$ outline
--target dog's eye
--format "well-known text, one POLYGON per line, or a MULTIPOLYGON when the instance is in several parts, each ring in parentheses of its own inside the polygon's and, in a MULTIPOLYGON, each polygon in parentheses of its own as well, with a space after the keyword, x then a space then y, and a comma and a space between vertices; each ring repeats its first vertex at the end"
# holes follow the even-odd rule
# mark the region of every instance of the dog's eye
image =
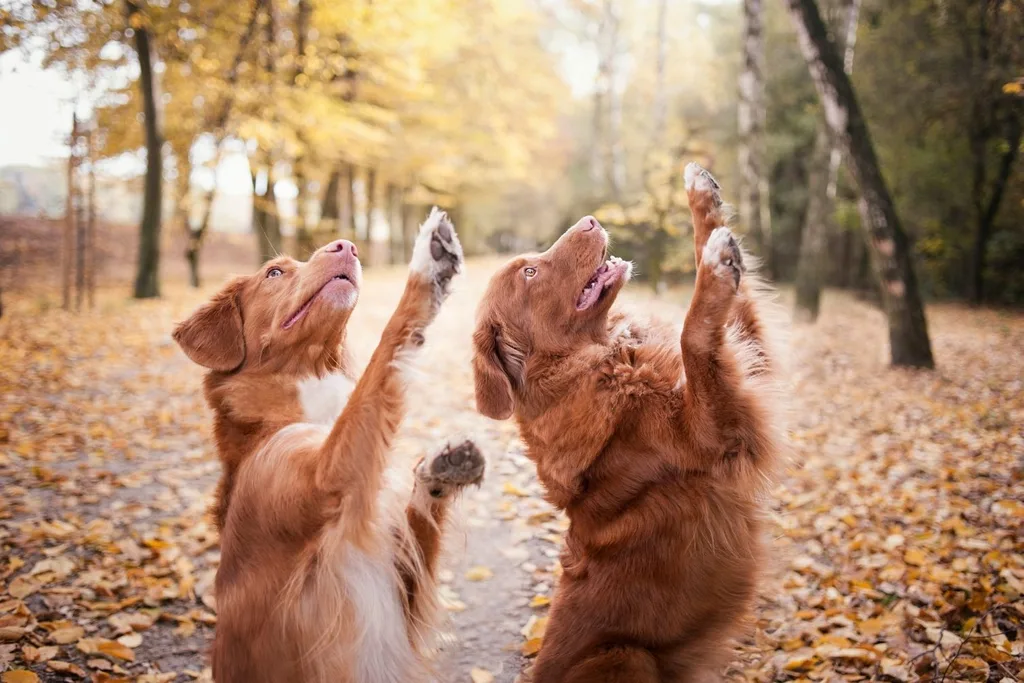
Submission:
POLYGON ((266 275, 267 279, 275 278, 283 275, 283 270, 279 268, 275 267, 269 270, 266 275))
POLYGON ((523 270, 525 277, 530 278, 534 277, 537 273, 537 269, 533 267, 527 267, 523 270))

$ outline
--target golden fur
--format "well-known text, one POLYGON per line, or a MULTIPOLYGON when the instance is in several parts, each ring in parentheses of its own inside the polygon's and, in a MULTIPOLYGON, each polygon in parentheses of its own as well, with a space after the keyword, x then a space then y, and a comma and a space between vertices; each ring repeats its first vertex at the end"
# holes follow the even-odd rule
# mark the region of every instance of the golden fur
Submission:
POLYGON ((389 468, 389 449, 404 412, 405 390, 400 367, 405 356, 420 345, 462 262, 461 246, 445 215, 435 210, 421 228, 406 289, 363 375, 357 380, 344 346, 346 325, 361 287, 361 272, 354 245, 341 239, 318 250, 306 264, 278 257, 253 275, 235 279, 175 330, 175 339, 192 359, 209 369, 203 386, 214 415, 216 445, 224 469, 214 510, 221 533, 221 562, 216 579, 218 621, 213 648, 213 673, 218 683, 410 683, 428 678, 427 652, 434 622, 435 570, 451 495, 482 476, 483 458, 469 442, 428 457, 416 467, 412 493, 394 480, 402 471, 389 468))

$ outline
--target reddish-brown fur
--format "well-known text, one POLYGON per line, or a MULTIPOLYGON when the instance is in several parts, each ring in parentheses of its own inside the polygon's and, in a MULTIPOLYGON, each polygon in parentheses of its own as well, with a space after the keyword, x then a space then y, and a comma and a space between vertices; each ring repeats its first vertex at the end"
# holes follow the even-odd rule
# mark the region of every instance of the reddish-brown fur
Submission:
POLYGON ((405 292, 359 382, 344 348, 346 323, 355 304, 361 277, 354 246, 342 240, 325 246, 303 264, 287 258, 274 259, 252 276, 237 278, 175 330, 175 338, 192 359, 210 369, 203 386, 215 418, 215 438, 223 469, 214 512, 221 531, 221 563, 216 579, 218 622, 213 650, 213 674, 220 683, 415 681, 424 679, 428 669, 424 657, 433 619, 435 567, 450 495, 482 472, 482 459, 470 443, 454 449, 480 466, 466 480, 438 480, 429 466, 454 453, 449 449, 418 466, 411 498, 386 482, 389 449, 404 412, 405 387, 400 372, 408 354, 423 343, 423 334, 447 294, 451 277, 461 268, 461 248, 445 216, 436 210, 421 231, 405 292), (309 424, 309 411, 318 412, 337 398, 338 408, 319 424, 309 424), (348 401, 328 391, 354 382, 348 401), (328 389, 316 402, 302 393, 311 387, 328 389), (285 323, 310 300, 304 316, 291 327, 285 323))
POLYGON ((498 420, 514 415, 550 502, 566 511, 570 521, 562 559, 563 572, 533 675, 533 683, 641 683, 715 680, 728 658, 727 641, 752 603, 762 558, 761 499, 780 448, 778 421, 773 414, 776 361, 765 335, 764 306, 752 277, 742 276, 742 255, 726 231, 712 238, 712 259, 704 257, 711 231, 724 224, 718 187, 709 174, 693 164, 687 174, 698 262, 695 290, 681 336, 669 326, 632 320, 608 311, 628 273, 613 284, 591 309, 577 310, 577 297, 605 258, 607 236, 592 218, 583 218, 543 254, 517 257, 494 276, 479 309, 474 362, 478 410, 498 420))

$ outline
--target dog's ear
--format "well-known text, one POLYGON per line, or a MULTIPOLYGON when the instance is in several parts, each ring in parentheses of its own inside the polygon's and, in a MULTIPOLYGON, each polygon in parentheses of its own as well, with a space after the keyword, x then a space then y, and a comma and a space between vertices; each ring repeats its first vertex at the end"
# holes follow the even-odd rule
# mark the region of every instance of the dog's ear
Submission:
POLYGON ((473 366, 476 402, 478 411, 489 418, 502 420, 509 418, 513 414, 514 404, 513 384, 520 385, 523 380, 525 364, 525 353, 520 346, 513 344, 509 338, 503 334, 502 327, 493 321, 485 320, 479 324, 474 334, 474 349, 473 366))
POLYGON ((231 282, 208 302, 195 311, 190 318, 178 324, 173 333, 173 337, 188 357, 198 364, 215 371, 230 372, 238 368, 245 359, 245 344, 241 311, 238 299, 243 279, 239 278, 231 282))

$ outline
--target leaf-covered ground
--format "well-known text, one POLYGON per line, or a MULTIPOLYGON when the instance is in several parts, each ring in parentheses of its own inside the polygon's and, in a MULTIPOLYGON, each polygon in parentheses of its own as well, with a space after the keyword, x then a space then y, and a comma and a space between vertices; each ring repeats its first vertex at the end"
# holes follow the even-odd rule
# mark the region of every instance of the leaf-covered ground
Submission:
MULTIPOLYGON (((1024 317, 943 305, 928 310, 939 369, 933 373, 896 371, 885 367, 885 330, 880 313, 843 295, 833 295, 818 326, 792 329, 792 456, 780 476, 771 523, 774 562, 766 567, 763 595, 728 676, 735 681, 842 680, 1019 680, 1024 671, 1024 317)), ((102 294, 98 312, 76 316, 42 308, 38 297, 8 295, 0 335, 0 680, 187 681, 202 677, 216 616, 211 587, 218 556, 216 535, 205 512, 219 468, 210 445, 209 418, 199 390, 200 372, 186 361, 170 340, 169 331, 203 296, 172 289, 164 301, 134 303, 115 293, 102 294)), ((440 681, 509 681, 542 643, 545 615, 558 576, 557 558, 566 521, 547 506, 512 426, 483 419, 473 412, 468 343, 476 298, 494 262, 475 263, 432 331, 397 455, 408 460, 458 434, 474 435, 491 459, 486 484, 466 496, 449 547, 441 588, 450 616, 437 666, 440 681)), ((365 362, 401 290, 401 271, 371 271, 351 328, 357 356, 365 362)), ((683 315, 687 292, 656 298, 635 289, 625 296, 631 305, 676 320, 683 315)))

